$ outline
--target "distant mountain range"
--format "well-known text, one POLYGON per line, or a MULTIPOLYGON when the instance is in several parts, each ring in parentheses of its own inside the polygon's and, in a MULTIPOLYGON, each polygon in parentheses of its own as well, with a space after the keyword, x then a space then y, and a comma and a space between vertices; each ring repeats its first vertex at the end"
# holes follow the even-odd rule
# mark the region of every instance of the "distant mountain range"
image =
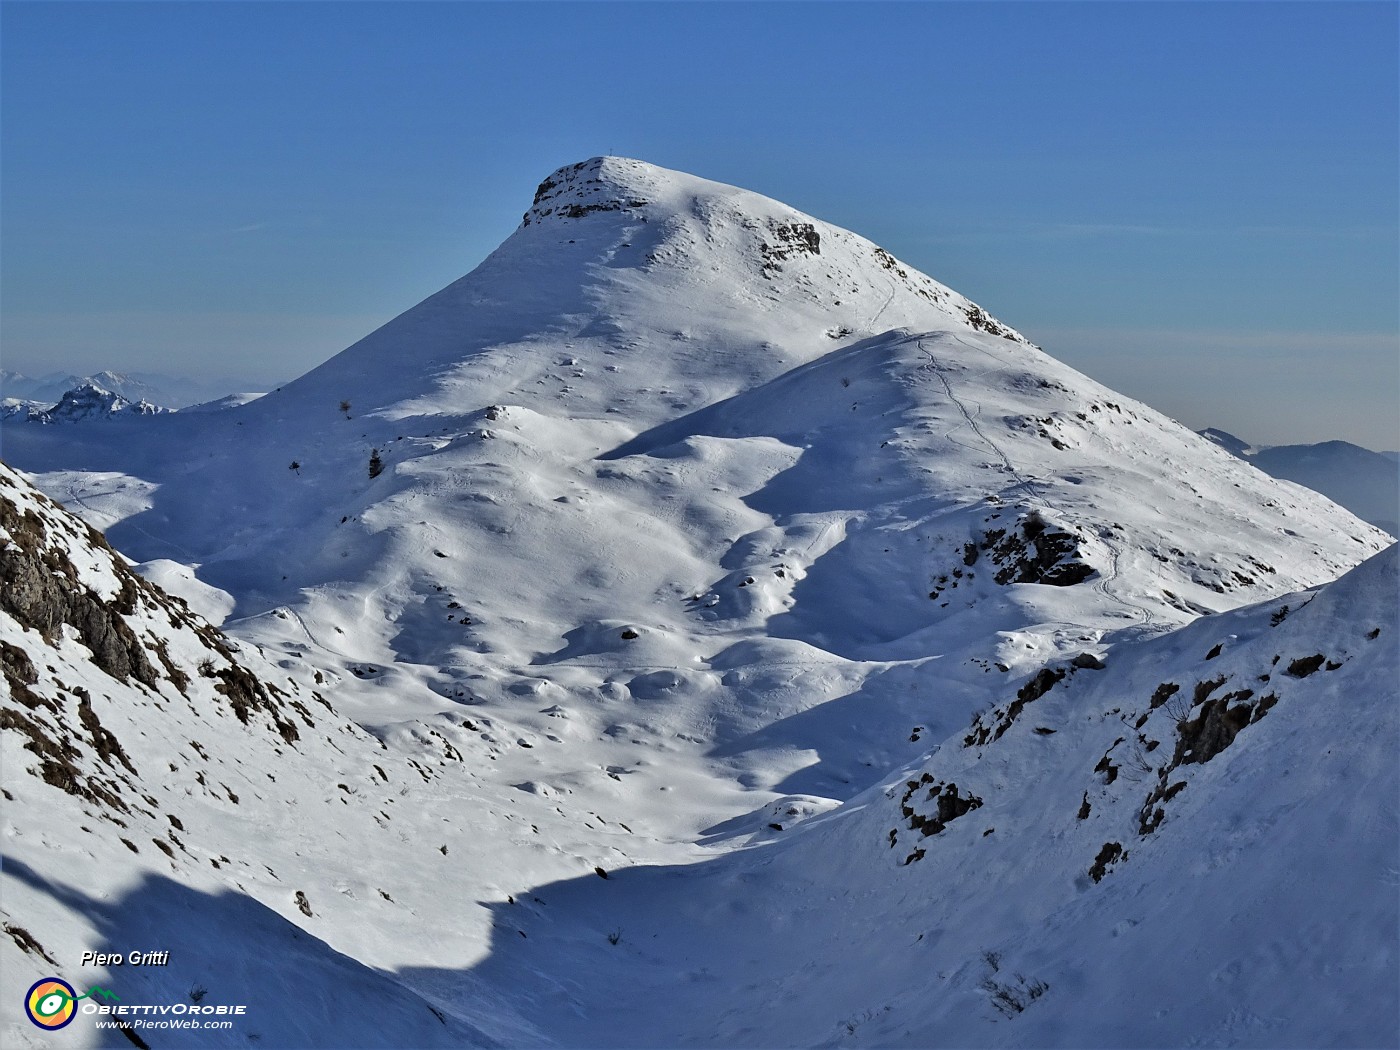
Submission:
POLYGON ((0 369, 0 398, 33 402, 42 407, 55 406, 67 392, 85 385, 92 385, 134 404, 144 400, 150 404, 172 409, 184 408, 224 397, 236 389, 267 389, 254 385, 240 385, 227 381, 200 380, 155 373, 140 372, 126 373, 105 370, 90 375, 56 372, 35 378, 18 372, 0 369))
POLYGON ((1199 433, 1221 447, 1275 477, 1294 482, 1321 493, 1370 523, 1394 536, 1400 535, 1400 469, 1396 452, 1377 452, 1343 441, 1274 446, 1254 446, 1223 430, 1209 428, 1199 433))

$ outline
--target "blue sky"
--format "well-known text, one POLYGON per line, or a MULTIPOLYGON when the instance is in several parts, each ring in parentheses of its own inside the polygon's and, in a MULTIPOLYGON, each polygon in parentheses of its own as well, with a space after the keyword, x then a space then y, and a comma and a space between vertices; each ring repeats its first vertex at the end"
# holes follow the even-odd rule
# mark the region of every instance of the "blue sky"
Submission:
POLYGON ((1393 3, 935 3, 925 4, 5 3, 0 6, 0 294, 3 367, 28 372, 117 368, 275 384, 304 371, 471 268, 514 229, 539 180, 557 166, 601 153, 624 154, 757 190, 865 235, 977 301, 1070 364, 1197 427, 1214 424, 1261 443, 1344 438, 1374 447, 1400 446, 1400 353, 1397 348, 1400 277, 1400 6, 1393 3))

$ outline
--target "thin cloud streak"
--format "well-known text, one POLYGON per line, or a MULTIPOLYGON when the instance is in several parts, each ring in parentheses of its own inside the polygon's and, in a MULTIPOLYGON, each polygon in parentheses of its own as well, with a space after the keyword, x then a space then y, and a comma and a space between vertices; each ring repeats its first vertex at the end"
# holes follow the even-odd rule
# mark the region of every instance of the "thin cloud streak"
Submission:
POLYGON ((1335 227, 1276 226, 1199 227, 1120 223, 1034 223, 1010 225, 988 225, 976 229, 926 235, 913 241, 932 245, 984 243, 991 241, 1039 240, 1044 241, 1103 238, 1129 238, 1136 237, 1192 239, 1291 238, 1334 240, 1365 240, 1385 237, 1394 239, 1394 228, 1378 225, 1335 227))
POLYGON ((1346 354, 1400 355, 1400 334, 1392 332, 1343 332, 1245 331, 1225 329, 1178 329, 1111 327, 1042 327, 1035 330, 1033 338, 1046 347, 1083 345, 1099 349, 1169 348, 1175 352, 1212 354, 1222 351, 1315 354, 1325 349, 1346 354))

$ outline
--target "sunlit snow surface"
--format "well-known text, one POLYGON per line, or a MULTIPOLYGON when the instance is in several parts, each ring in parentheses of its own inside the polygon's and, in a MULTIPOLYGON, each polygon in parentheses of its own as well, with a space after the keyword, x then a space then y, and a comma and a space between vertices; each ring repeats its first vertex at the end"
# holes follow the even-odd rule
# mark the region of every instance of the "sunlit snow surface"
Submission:
MULTIPOLYGON (((518 231, 476 270, 294 383, 229 410, 58 426, 5 425, 5 457, 203 616, 223 621, 251 661, 328 699, 296 753, 200 706, 120 686, 67 647, 54 677, 113 698, 103 716, 163 805, 198 807, 174 859, 144 845, 169 821, 154 808, 136 854, 71 796, 22 773, 34 760, 6 735, 7 919, 40 939, 70 979, 84 948, 181 947, 167 970, 105 973, 115 985, 180 994, 225 980, 210 943, 265 1019, 240 1025, 220 1045, 420 1045, 429 1040, 581 1045, 912 1045, 1383 1044, 1396 1033, 1395 579, 1393 550, 1313 599, 1280 596, 1329 582, 1389 540, 1320 496, 1267 476, 1161 415, 1061 365, 971 303, 857 237, 757 195, 615 157, 554 173, 518 231), (1211 760, 1173 770, 1161 825, 1141 835, 1141 810, 1175 748, 1173 715, 1150 699, 1164 681, 1191 690, 1219 675, 1278 701, 1211 760), (970 720, 1085 652, 1108 666, 1077 669, 1021 710, 997 740, 964 748, 970 720), (903 815, 905 784, 926 774, 982 803, 929 836, 903 815), (336 1005, 310 1025, 269 1004, 288 980, 287 944, 303 945, 302 994, 336 1005), (240 801, 194 789, 166 766, 189 763, 193 738, 240 801), (1095 767, 1141 734, 1160 744, 1110 784, 1095 767), (345 1001, 380 996, 407 1020, 366 1031, 345 1001), (1340 666, 1295 679, 1279 669, 1317 652, 1340 666), (1127 852, 1097 883, 1088 872, 1110 841, 1127 852), (189 930, 190 914, 225 932, 189 930)), ((5 941, 4 1017, 47 965, 5 941)), ((10 1033, 38 1044, 95 1040, 90 1024, 42 1034, 19 1015, 10 1033)))

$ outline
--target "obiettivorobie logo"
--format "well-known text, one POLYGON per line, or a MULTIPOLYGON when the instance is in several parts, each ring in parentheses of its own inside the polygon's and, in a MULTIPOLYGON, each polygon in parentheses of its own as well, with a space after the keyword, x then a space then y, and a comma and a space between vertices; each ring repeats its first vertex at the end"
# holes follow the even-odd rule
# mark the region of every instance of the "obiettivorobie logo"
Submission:
POLYGON ((55 1031, 69 1025, 78 1013, 93 1016, 97 1029, 115 1028, 126 1032, 129 1038, 133 1029, 232 1029, 235 1017, 247 1016, 246 1004, 206 1004, 201 1002, 206 992, 202 985, 191 989, 191 1002, 174 1002, 147 1004, 124 1002, 110 989, 94 985, 80 995, 72 984, 58 977, 47 977, 34 983, 25 996, 25 1013, 34 1025, 47 1031, 55 1031))
POLYGON ((110 1002, 120 1000, 111 990, 93 986, 86 993, 79 995, 69 983, 57 977, 49 977, 36 982, 29 990, 25 999, 26 1014, 33 1024, 45 1030, 57 1030, 69 1024, 77 1013, 76 1005, 79 1000, 91 997, 110 1002))

